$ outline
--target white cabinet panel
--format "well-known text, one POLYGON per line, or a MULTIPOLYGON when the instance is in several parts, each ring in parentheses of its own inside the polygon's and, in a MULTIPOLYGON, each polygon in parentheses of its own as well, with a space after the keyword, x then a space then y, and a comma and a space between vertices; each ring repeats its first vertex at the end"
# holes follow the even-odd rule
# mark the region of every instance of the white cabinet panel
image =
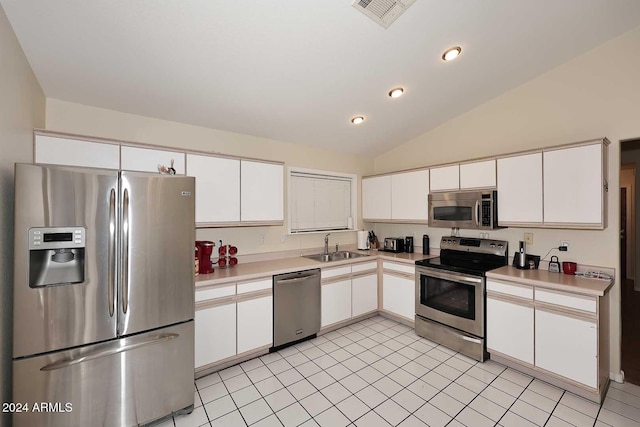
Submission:
POLYGON ((597 388, 598 368, 597 349, 598 337, 598 327, 594 321, 583 320, 536 308, 535 313, 535 354, 536 366, 586 385, 593 388, 597 388))
POLYGON ((458 190, 460 186, 460 172, 459 165, 450 165, 452 166, 439 167, 430 169, 430 191, 443 191, 458 190))
POLYGON ((415 280, 404 278, 389 274, 383 274, 383 309, 387 310, 396 314, 404 317, 413 321, 415 316, 415 280))
POLYGON ((603 168, 602 143, 593 145, 574 147, 544 152, 544 223, 597 224, 603 224, 603 168))
POLYGON ((330 278, 345 275, 350 275, 352 268, 351 264, 350 265, 332 268, 325 268, 321 269, 321 276, 322 280, 330 278))
POLYGON ((238 222, 240 218, 240 160, 217 157, 187 154, 187 175, 196 177, 196 223, 229 222, 238 222))
POLYGON ((196 368, 201 367, 226 358, 236 355, 236 303, 232 302, 228 304, 196 310, 195 315, 195 364, 196 368))
POLYGON ((362 179, 362 215, 364 219, 391 219, 391 175, 380 176, 362 179))
POLYGON ((417 220, 424 221, 428 220, 429 170, 419 170, 404 173, 400 173, 391 175, 391 218, 395 220, 417 220))
POLYGON ((321 285, 321 325, 322 327, 351 318, 351 279, 348 279, 328 284, 321 285))
POLYGON ((284 221, 284 216, 283 212, 284 188, 283 180, 284 176, 283 165, 261 162, 247 161, 241 160, 241 221, 284 221))
POLYGON ((529 364, 533 365, 534 361, 534 310, 533 306, 520 305, 487 296, 486 326, 487 348, 489 352, 494 350, 529 364))
POLYGON ((273 345, 272 325, 273 317, 273 300, 271 295, 251 300, 239 301, 237 304, 237 350, 238 354, 269 345, 273 345))
POLYGON ((590 312, 595 314, 597 311, 597 297, 593 297, 580 295, 574 295, 567 293, 536 288, 535 293, 535 300, 548 303, 584 311, 590 312))
POLYGON ((491 160, 461 164, 460 167, 460 189, 489 188, 496 188, 496 163, 495 158, 491 160))
POLYGON ((415 274, 415 266, 410 264, 403 264, 384 261, 383 264, 383 269, 390 270, 398 271, 398 272, 410 274, 415 274))
POLYGON ((377 273, 366 275, 367 276, 357 277, 352 279, 352 316, 356 316, 370 312, 378 309, 378 298, 377 273))
POLYGON ((525 285, 495 281, 491 279, 486 279, 486 285, 487 291, 491 291, 513 296, 524 298, 529 300, 533 300, 534 292, 533 287, 525 285))
POLYGON ((125 146, 121 146, 121 160, 120 169, 125 170, 159 173, 158 165, 170 167, 172 159, 174 162, 174 167, 176 174, 185 175, 185 154, 180 152, 125 146))
POLYGON ((35 163, 101 168, 112 169, 119 169, 120 165, 120 147, 115 144, 100 143, 66 138, 42 135, 35 135, 35 163))
POLYGON ((196 288, 195 295, 195 302, 204 301, 222 297, 231 296, 236 294, 236 285, 237 284, 233 283, 217 286, 212 288, 200 289, 196 288))
POLYGON ((542 152, 524 155, 497 159, 498 218, 501 225, 511 223, 537 224, 542 223, 543 218, 542 169, 542 152))

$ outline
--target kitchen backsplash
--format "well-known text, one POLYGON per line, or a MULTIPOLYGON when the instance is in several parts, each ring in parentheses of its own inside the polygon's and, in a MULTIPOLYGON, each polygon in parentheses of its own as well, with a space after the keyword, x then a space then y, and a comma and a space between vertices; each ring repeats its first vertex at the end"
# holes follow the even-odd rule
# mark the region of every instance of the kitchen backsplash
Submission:
MULTIPOLYGON (((506 228, 486 231, 459 229, 461 237, 481 237, 480 233, 488 234, 488 238, 504 240, 509 241, 509 256, 511 257, 517 249, 519 241, 524 240, 524 233, 533 233, 533 245, 527 245, 526 253, 544 257, 552 247, 559 247, 561 241, 569 241, 569 250, 565 252, 554 250, 547 256, 547 260, 553 255, 559 256, 560 261, 574 261, 580 264, 597 265, 602 266, 602 259, 608 259, 609 255, 604 253, 609 249, 598 246, 595 242, 599 241, 601 235, 606 231, 598 230, 594 231, 588 230, 506 228)), ((432 248, 438 247, 442 236, 450 236, 451 229, 431 228, 425 225, 376 223, 370 224, 369 228, 373 229, 381 241, 386 237, 401 237, 413 235, 416 242, 421 242, 423 234, 429 234, 430 244, 432 248)))

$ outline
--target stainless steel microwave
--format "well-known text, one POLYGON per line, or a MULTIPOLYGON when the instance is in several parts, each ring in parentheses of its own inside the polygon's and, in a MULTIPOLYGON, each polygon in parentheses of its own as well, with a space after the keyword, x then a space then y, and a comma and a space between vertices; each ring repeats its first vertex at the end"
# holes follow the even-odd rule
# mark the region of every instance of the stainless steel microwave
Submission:
POLYGON ((497 190, 488 190, 484 191, 468 191, 446 192, 429 194, 428 199, 428 225, 431 227, 473 229, 498 229, 497 195, 497 190))

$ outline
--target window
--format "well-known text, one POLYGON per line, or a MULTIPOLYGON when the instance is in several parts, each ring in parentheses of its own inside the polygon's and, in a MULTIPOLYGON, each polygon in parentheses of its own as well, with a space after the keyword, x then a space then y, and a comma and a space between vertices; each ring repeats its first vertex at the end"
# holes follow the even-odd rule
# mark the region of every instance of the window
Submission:
POLYGON ((289 168, 288 198, 289 214, 289 233, 299 233, 320 232, 332 230, 355 230, 354 219, 356 210, 357 190, 357 184, 356 175, 295 168, 289 168))

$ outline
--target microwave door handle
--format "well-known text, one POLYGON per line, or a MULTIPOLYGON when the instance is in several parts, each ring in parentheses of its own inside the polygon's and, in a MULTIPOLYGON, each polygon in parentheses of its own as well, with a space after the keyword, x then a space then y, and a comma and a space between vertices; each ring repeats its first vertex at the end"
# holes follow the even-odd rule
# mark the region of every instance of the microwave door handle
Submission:
POLYGON ((480 228, 480 201, 476 200, 475 205, 475 210, 476 214, 475 219, 476 227, 480 228))

